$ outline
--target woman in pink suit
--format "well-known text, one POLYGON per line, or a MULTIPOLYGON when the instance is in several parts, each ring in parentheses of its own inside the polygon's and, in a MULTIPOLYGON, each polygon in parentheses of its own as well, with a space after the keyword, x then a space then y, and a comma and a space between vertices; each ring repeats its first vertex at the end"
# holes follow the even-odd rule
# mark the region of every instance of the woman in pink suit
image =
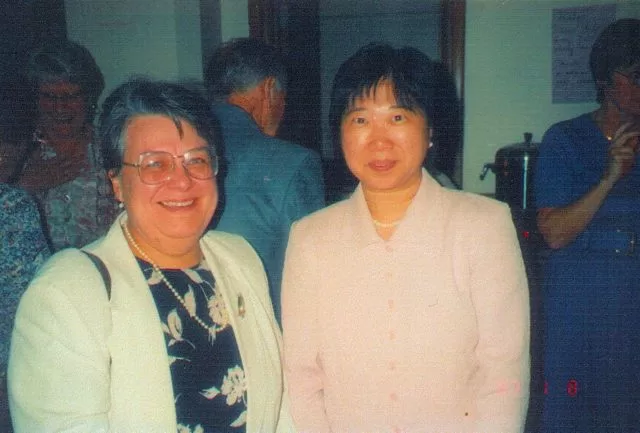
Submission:
POLYGON ((395 49, 387 45, 374 44, 364 47, 342 65, 335 77, 331 104, 330 121, 350 169, 360 183, 351 197, 300 220, 292 228, 284 267, 283 294, 284 360, 296 430, 306 432, 353 432, 378 431, 427 432, 522 432, 528 400, 529 372, 529 311, 527 282, 516 235, 507 206, 481 196, 444 189, 421 167, 429 148, 437 100, 434 96, 436 65, 415 48, 395 49))

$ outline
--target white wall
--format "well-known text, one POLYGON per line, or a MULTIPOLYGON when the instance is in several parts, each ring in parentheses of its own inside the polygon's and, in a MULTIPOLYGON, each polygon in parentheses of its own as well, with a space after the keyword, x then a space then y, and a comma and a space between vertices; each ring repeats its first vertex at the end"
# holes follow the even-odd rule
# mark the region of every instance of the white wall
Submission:
MULTIPOLYGON (((226 41, 233 38, 242 37, 249 37, 248 8, 248 0, 217 0, 220 2, 221 16, 221 41, 226 41)), ((202 0, 205 1, 212 1, 210 0, 202 0)))
POLYGON ((65 0, 68 37, 86 46, 93 54, 105 77, 106 87, 103 98, 116 86, 131 76, 142 75, 160 79, 202 80, 203 58, 215 47, 206 45, 213 45, 231 38, 249 36, 248 0, 65 0), (201 12, 220 16, 206 16, 201 20, 201 12), (201 31, 201 25, 205 27, 204 36, 201 31))
POLYGON ((464 156, 463 169, 463 186, 465 190, 484 193, 494 193, 495 177, 490 173, 483 182, 478 179, 484 162, 492 162, 498 149, 509 144, 523 142, 523 132, 533 132, 533 142, 539 142, 546 129, 554 123, 597 108, 596 103, 564 104, 553 104, 551 96, 552 68, 552 56, 551 21, 553 8, 617 3, 618 7, 617 17, 640 16, 640 5, 639 1, 593 0, 510 0, 468 0, 466 17, 465 100, 464 156))
POLYGON ((161 79, 201 79, 202 73, 200 34, 199 0, 65 0, 68 37, 84 45, 92 52, 105 77, 106 87, 103 97, 116 86, 133 75, 144 75, 161 79))
MULTIPOLYGON (((534 142, 539 142, 545 130, 553 123, 596 108, 595 103, 573 104, 551 104, 551 18, 553 8, 617 3, 619 17, 640 16, 640 0, 467 0, 466 26, 464 158, 463 163, 463 186, 465 190, 484 193, 493 193, 495 180, 491 173, 481 182, 478 177, 484 163, 493 161, 496 152, 500 147, 522 141, 523 132, 533 132, 534 142)), ((221 41, 249 35, 247 0, 65 0, 67 24, 69 37, 87 46, 94 55, 105 76, 108 91, 132 74, 145 74, 164 79, 202 78, 202 52, 213 48, 201 46, 200 17, 200 2, 216 2, 220 15, 219 33, 207 41, 221 41)), ((334 40, 330 41, 323 35, 323 44, 334 44, 334 51, 348 50, 347 44, 335 37, 338 33, 328 33, 334 40)), ((370 29, 366 32, 367 37, 382 23, 379 16, 369 18, 370 29)), ((410 43, 401 30, 394 35, 399 43, 410 43)), ((330 13, 323 9, 323 25, 336 25, 326 21, 330 13)), ((340 4, 333 0, 322 0, 321 4, 340 4)), ((402 4, 415 4, 415 0, 402 0, 402 4)), ((388 33, 380 32, 381 37, 387 37, 388 33)), ((355 38, 347 42, 359 43, 355 38)), ((329 65, 326 70, 337 67, 329 65)))

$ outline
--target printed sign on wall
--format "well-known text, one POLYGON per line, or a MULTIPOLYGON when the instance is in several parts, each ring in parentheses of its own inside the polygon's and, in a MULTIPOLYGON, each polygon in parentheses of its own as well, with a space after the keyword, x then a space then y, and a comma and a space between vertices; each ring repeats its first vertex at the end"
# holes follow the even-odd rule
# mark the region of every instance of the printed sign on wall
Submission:
POLYGON ((592 44, 602 30, 616 18, 616 4, 611 4, 580 7, 554 9, 552 19, 552 98, 553 103, 571 103, 596 102, 596 92, 589 67, 589 56, 592 44))

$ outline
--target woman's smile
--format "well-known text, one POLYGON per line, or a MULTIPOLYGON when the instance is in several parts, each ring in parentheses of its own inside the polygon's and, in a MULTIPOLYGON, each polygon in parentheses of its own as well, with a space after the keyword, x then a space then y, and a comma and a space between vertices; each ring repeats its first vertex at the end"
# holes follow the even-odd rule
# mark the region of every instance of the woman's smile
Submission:
POLYGON ((354 175, 362 184, 365 190, 380 191, 393 191, 418 188, 421 177, 422 163, 426 156, 429 139, 429 121, 423 113, 405 107, 396 100, 393 82, 383 80, 375 88, 355 99, 343 117, 341 125, 341 137, 343 150, 347 164, 354 175))
POLYGON ((160 204, 167 208, 174 209, 178 209, 183 208, 190 207, 194 204, 195 200, 191 199, 192 200, 176 200, 164 201, 160 202, 160 204))
POLYGON ((376 160, 372 161, 369 163, 369 167, 373 170, 377 172, 384 172, 392 170, 395 166, 396 165, 396 161, 388 159, 384 159, 386 160, 376 160))

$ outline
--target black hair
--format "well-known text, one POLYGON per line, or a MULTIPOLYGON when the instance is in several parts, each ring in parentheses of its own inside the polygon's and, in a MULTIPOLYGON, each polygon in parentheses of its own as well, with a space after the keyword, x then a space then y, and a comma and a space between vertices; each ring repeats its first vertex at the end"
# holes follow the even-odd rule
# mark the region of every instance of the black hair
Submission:
POLYGON ((208 63, 205 73, 205 84, 210 98, 215 101, 222 101, 228 98, 233 93, 249 90, 258 85, 260 81, 268 77, 273 77, 279 90, 286 91, 287 79, 287 72, 284 60, 275 48, 256 39, 250 38, 237 38, 222 44, 212 55, 208 63))
POLYGON ((623 69, 628 68, 640 62, 640 20, 628 18, 617 20, 604 29, 597 38, 592 47, 589 60, 590 69, 597 89, 597 102, 601 104, 604 100, 604 90, 607 84, 611 84, 614 72, 623 69))
POLYGON ((198 135, 206 141, 214 154, 220 135, 219 131, 208 102, 204 96, 195 90, 175 83, 151 80, 144 78, 135 78, 117 87, 106 99, 103 104, 98 127, 98 135, 103 157, 105 171, 121 169, 126 146, 125 139, 127 127, 136 116, 155 115, 166 116, 172 120, 182 136, 181 120, 188 123, 197 131, 198 135))
POLYGON ((342 117, 357 98, 366 96, 375 91, 382 82, 389 82, 392 86, 397 103, 411 110, 421 112, 429 122, 434 120, 436 92, 438 83, 436 65, 423 53, 414 47, 405 47, 396 49, 387 44, 379 43, 372 43, 361 48, 341 65, 334 79, 329 114, 329 122, 334 142, 339 144, 342 117))

